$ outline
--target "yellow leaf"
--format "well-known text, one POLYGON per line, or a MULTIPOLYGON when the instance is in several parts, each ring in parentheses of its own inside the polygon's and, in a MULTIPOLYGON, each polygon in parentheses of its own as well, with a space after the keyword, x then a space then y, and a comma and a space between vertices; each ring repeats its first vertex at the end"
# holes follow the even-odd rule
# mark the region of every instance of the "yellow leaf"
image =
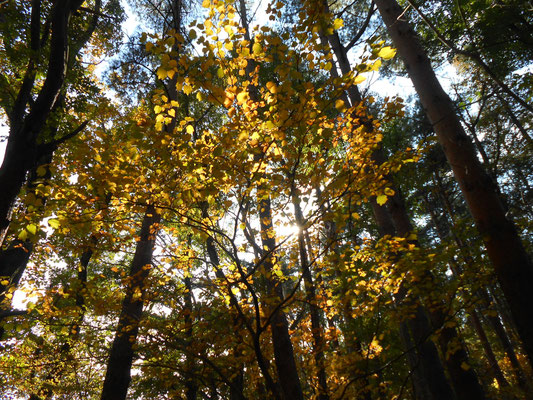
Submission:
POLYGON ((176 113, 175 109, 169 109, 168 113, 171 117, 175 117, 176 113))
POLYGON ((20 240, 25 241, 28 237, 28 231, 24 229, 19 233, 18 237, 20 240))
POLYGON ((376 200, 379 205, 384 205, 387 201, 387 196, 385 195, 381 195, 377 196, 376 200))
POLYGON ((262 46, 258 43, 254 43, 252 50, 255 55, 260 55, 262 51, 262 46))
POLYGON ((58 229, 60 225, 60 221, 57 219, 50 219, 46 222, 48 222, 48 225, 54 229, 58 229))
POLYGON ((34 224, 30 224, 26 226, 26 230, 32 234, 33 235, 35 235, 37 232, 37 226, 34 224))
POLYGON ((246 100, 248 95, 246 91, 241 91, 237 96, 237 101, 239 105, 244 103, 246 100))
POLYGON ((166 78, 167 76, 167 71, 163 67, 159 67, 157 70, 157 78, 161 80, 166 78))
POLYGON ((218 68, 217 72, 217 76, 220 78, 222 78, 224 75, 224 70, 222 68, 218 68))
POLYGON ((203 8, 209 8, 210 6, 210 1, 208 0, 203 0, 202 5, 203 8))
POLYGON ((9 280, 2 280, 0 283, 1 285, 6 286, 9 284, 9 280))
POLYGON ((185 94, 188 95, 192 92, 193 89, 192 88, 190 85, 187 84, 183 86, 183 89, 182 89, 185 94))
POLYGON ((345 105, 344 101, 339 99, 340 100, 336 100, 335 104, 335 108, 340 111, 343 111, 345 107, 345 105))
POLYGON ((380 67, 382 63, 383 62, 379 59, 375 61, 370 68, 370 70, 374 71, 378 71, 378 70, 380 67))
POLYGON ((379 58, 380 57, 386 60, 394 57, 396 53, 396 49, 391 48, 390 46, 385 46, 387 47, 383 47, 377 54, 379 58))
POLYGON ((333 27, 336 30, 340 29, 344 24, 342 19, 337 18, 337 19, 334 20, 333 27))
POLYGON ((186 128, 186 132, 190 134, 193 134, 194 130, 194 127, 192 125, 188 125, 186 128))
POLYGON ((357 84, 361 83, 366 80, 366 77, 362 75, 357 75, 353 80, 353 84, 357 85, 357 84))

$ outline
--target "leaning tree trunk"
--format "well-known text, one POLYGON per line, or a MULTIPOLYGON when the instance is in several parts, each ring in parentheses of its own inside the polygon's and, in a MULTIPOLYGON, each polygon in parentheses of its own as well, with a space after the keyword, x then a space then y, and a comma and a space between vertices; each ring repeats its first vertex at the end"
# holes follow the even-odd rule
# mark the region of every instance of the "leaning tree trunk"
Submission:
POLYGON ((477 228, 485 244, 489 258, 493 265, 500 284, 507 300, 530 362, 533 362, 533 297, 531 293, 533 286, 533 267, 531 261, 522 244, 513 222, 507 218, 496 188, 489 176, 480 164, 476 156, 475 151, 458 118, 450 99, 441 86, 434 72, 429 59, 422 46, 416 33, 404 18, 402 9, 395 0, 374 0, 406 68, 446 155, 473 217, 477 228))
POLYGON ((111 349, 101 396, 101 400, 125 400, 131 378, 130 374, 134 353, 134 346, 136 342, 145 296, 146 282, 151 268, 156 234, 160 217, 157 213, 154 206, 148 205, 143 219, 140 234, 140 239, 137 243, 135 253, 131 265, 126 290, 126 294, 122 304, 122 308, 118 323, 116 334, 111 349))

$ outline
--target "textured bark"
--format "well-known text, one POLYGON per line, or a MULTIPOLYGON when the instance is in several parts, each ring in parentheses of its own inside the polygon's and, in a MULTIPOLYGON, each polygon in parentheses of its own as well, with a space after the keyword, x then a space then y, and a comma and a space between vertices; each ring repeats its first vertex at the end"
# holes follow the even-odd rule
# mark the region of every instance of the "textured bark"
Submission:
POLYGON ((134 350, 142 314, 147 279, 152 265, 152 259, 156 234, 160 217, 153 206, 148 206, 142 222, 140 233, 140 239, 137 243, 135 253, 130 267, 130 271, 126 287, 126 293, 124 298, 115 336, 111 349, 101 396, 101 400, 125 400, 131 378, 130 373, 134 355, 134 350))
POLYGON ((444 91, 435 75, 428 57, 421 45, 417 35, 410 25, 401 17, 403 10, 395 0, 374 0, 405 65, 420 99, 462 191, 479 232, 485 244, 488 255, 493 265, 498 279, 510 308, 530 363, 533 359, 533 319, 530 314, 533 307, 533 298, 531 294, 533 278, 533 267, 530 259, 524 248, 514 225, 507 217, 494 184, 477 159, 473 146, 463 129, 449 97, 444 91))

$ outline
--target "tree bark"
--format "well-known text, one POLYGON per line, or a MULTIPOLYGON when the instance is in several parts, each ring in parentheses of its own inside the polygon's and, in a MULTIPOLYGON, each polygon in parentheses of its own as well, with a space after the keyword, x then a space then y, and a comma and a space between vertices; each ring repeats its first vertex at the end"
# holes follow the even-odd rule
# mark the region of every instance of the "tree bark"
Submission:
POLYGON ((101 396, 101 400, 125 400, 131 378, 131 370, 134 354, 134 348, 136 341, 145 298, 146 281, 152 266, 152 259, 155 243, 155 238, 160 218, 153 205, 148 205, 144 216, 140 232, 140 239, 137 243, 134 257, 132 261, 124 298, 115 336, 111 349, 101 396))
POLYGON ((533 278, 533 267, 529 257, 524 248, 514 225, 507 217, 494 184, 477 159, 474 149, 457 116, 450 99, 441 86, 433 70, 429 59, 421 45, 417 35, 410 25, 402 18, 402 9, 395 0, 374 0, 396 47, 405 64, 410 77, 431 122, 465 198, 478 230, 483 240, 501 286, 509 305, 530 362, 533 362, 533 320, 531 312, 533 308, 533 298, 531 294, 533 278))

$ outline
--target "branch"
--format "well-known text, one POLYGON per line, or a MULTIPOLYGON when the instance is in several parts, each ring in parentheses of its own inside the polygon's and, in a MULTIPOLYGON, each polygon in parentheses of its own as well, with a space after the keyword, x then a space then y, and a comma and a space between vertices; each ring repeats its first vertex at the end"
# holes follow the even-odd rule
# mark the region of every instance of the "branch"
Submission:
POLYGON ((101 17, 113 20, 117 22, 121 22, 121 19, 118 17, 113 16, 99 12, 99 10, 100 6, 97 6, 97 10, 93 10, 89 8, 85 7, 79 7, 79 10, 88 13, 92 14, 98 17, 101 17))
POLYGON ((373 15, 377 9, 374 5, 373 3, 372 3, 366 18, 363 24, 359 30, 349 43, 344 47, 347 52, 354 46, 364 33, 368 27, 371 19, 373 15))
POLYGON ((43 144, 38 147, 38 151, 43 154, 48 152, 53 151, 61 144, 79 134, 88 124, 90 120, 86 120, 79 125, 76 129, 62 137, 51 142, 43 144))
POLYGON ((0 320, 2 320, 5 318, 9 317, 27 315, 28 313, 28 311, 27 310, 23 310, 13 309, 14 310, 10 310, 0 311, 0 320))

